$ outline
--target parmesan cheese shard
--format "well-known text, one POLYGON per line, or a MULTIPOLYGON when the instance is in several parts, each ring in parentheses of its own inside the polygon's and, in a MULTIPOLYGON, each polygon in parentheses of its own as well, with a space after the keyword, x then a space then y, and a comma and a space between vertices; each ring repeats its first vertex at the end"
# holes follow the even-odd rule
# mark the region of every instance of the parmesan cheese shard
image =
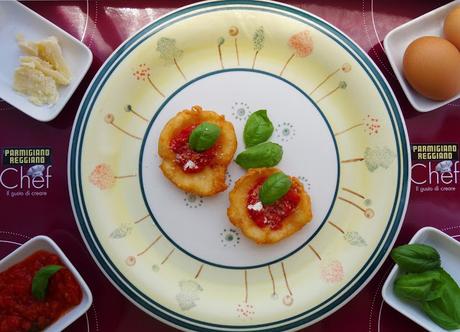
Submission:
POLYGON ((59 95, 55 81, 51 77, 47 76, 42 72, 36 69, 26 66, 21 66, 15 70, 14 79, 14 84, 13 88, 20 93, 26 95, 31 102, 37 105, 53 104, 58 100, 59 95))
POLYGON ((34 42, 26 41, 23 35, 22 34, 18 34, 16 38, 19 46, 21 50, 24 54, 34 56, 38 56, 38 49, 35 43, 34 42))
POLYGON ((54 79, 58 84, 63 85, 67 85, 70 83, 70 79, 60 72, 54 69, 51 64, 35 56, 24 56, 20 58, 21 65, 36 69, 42 72, 46 75, 54 79))
POLYGON ((20 57, 20 67, 17 68, 14 74, 14 78, 13 89, 28 97, 29 101, 37 105, 53 104, 57 101, 59 94, 57 87, 59 85, 67 85, 70 83, 71 75, 69 68, 65 62, 57 38, 52 36, 40 41, 27 41, 22 35, 18 35, 17 40, 19 47, 25 55, 20 57))
POLYGON ((41 41, 35 42, 38 50, 38 56, 42 59, 50 63, 55 69, 61 73, 70 80, 71 75, 70 70, 64 60, 60 46, 59 46, 57 38, 52 36, 41 41))

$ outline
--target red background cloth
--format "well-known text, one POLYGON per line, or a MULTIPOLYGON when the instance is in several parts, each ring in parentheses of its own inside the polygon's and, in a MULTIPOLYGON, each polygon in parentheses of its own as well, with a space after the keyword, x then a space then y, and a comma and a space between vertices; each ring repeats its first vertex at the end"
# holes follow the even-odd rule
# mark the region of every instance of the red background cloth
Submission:
MULTIPOLYGON (((67 331, 160 331, 169 331, 173 329, 148 316, 122 296, 104 276, 98 268, 84 245, 74 220, 67 189, 67 149, 73 121, 81 99, 94 74, 106 59, 117 46, 141 27, 175 8, 192 3, 192 1, 142 1, 138 0, 112 1, 80 1, 52 2, 37 1, 23 2, 29 7, 84 42, 92 50, 94 57, 93 63, 87 75, 60 115, 55 120, 48 123, 41 123, 32 119, 0 100, 0 149, 7 147, 48 147, 52 149, 52 177, 49 189, 45 197, 10 197, 0 186, 0 209, 2 216, 0 231, 0 257, 4 256, 29 238, 41 234, 51 236, 64 251, 89 284, 94 296, 94 303, 88 313, 71 326, 67 331)), ((458 143, 460 139, 460 112, 454 112, 460 108, 460 100, 430 113, 418 113, 410 106, 391 69, 382 46, 382 40, 389 31, 407 21, 442 5, 446 1, 392 0, 311 0, 307 2, 297 1, 285 1, 290 4, 314 13, 340 28, 362 47, 373 59, 390 82, 398 98, 406 121, 411 143, 458 143)), ((384 303, 380 294, 381 287, 392 265, 388 260, 369 284, 350 302, 331 316, 305 330, 312 331, 379 331, 418 331, 422 329, 384 303)), ((451 184, 453 191, 436 191, 436 183, 424 185, 434 190, 422 192, 413 184, 407 214, 397 243, 406 243, 418 229, 428 225, 441 229, 452 236, 460 238, 460 227, 456 217, 460 213, 459 184, 451 184)), ((413 176, 419 179, 429 179, 429 175, 424 168, 418 167, 413 176)))

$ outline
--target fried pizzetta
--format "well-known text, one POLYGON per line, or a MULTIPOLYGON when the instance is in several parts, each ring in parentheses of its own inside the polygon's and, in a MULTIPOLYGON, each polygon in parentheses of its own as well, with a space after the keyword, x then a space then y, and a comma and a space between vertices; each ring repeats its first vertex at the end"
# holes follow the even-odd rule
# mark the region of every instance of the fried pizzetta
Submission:
MULTIPOLYGON (((233 126, 230 122, 226 121, 224 116, 211 111, 205 111, 199 106, 193 106, 191 110, 184 110, 168 121, 160 135, 158 146, 158 151, 159 155, 163 160, 160 167, 164 175, 179 188, 187 192, 193 193, 202 196, 211 196, 223 191, 228 187, 225 181, 225 176, 227 168, 232 160, 237 147, 237 140, 233 126), (193 126, 197 126, 204 122, 217 125, 221 130, 220 134, 212 149, 212 158, 207 165, 197 171, 192 171, 196 164, 191 161, 187 161, 183 166, 180 161, 182 157, 172 150, 172 141, 185 130, 193 126)), ((200 152, 191 152, 196 158, 200 152)), ((210 152, 204 151, 205 154, 210 152)))
MULTIPOLYGON (((278 168, 256 168, 250 170, 236 182, 234 188, 229 194, 230 205, 227 210, 227 214, 232 224, 240 228, 245 235, 259 244, 270 244, 278 242, 298 231, 311 221, 312 217, 311 204, 310 197, 305 191, 301 182, 296 177, 290 177, 292 184, 289 195, 294 194, 295 199, 298 203, 285 218, 275 226, 271 224, 270 215, 266 210, 268 206, 263 206, 261 202, 253 204, 249 201, 249 197, 253 189, 272 174, 280 172, 278 168), (260 217, 264 218, 264 224, 257 223, 250 215, 250 210, 254 211, 258 211, 260 217)), ((275 201, 274 205, 269 208, 276 213, 280 213, 280 206, 275 201)), ((286 198, 282 196, 281 200, 286 198)))

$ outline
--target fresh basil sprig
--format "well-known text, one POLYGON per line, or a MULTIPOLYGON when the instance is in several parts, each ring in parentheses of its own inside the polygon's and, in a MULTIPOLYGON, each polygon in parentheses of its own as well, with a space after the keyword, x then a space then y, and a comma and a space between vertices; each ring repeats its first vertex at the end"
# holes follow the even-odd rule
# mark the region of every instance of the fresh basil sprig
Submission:
POLYGON ((191 149, 197 152, 202 152, 209 149, 214 145, 218 138, 221 132, 220 127, 214 124, 206 122, 203 122, 195 128, 192 132, 189 137, 189 145, 191 149))
POLYGON ((435 249, 429 246, 421 244, 409 244, 397 248, 392 251, 391 256, 399 266, 403 272, 411 272, 400 276, 395 280, 394 287, 395 294, 402 298, 418 302, 425 313, 437 324, 447 330, 454 330, 460 328, 460 288, 452 277, 444 270, 440 268, 441 262, 439 254, 435 249))
POLYGON ((282 158, 283 152, 282 147, 278 144, 270 142, 265 142, 249 148, 239 154, 235 160, 237 164, 246 169, 264 167, 272 167, 278 164, 282 158))
POLYGON ((56 272, 63 268, 63 266, 57 265, 48 265, 43 267, 35 273, 32 282, 32 293, 35 298, 42 301, 45 297, 48 286, 49 280, 56 272))
POLYGON ((260 200, 264 205, 268 205, 272 204, 282 197, 288 192, 292 185, 291 179, 285 174, 281 172, 273 174, 266 179, 263 184, 259 192, 259 196, 260 200))
POLYGON ((268 140, 271 136, 274 130, 273 124, 268 117, 266 110, 259 110, 250 115, 245 125, 243 134, 244 140, 246 147, 251 147, 264 142, 268 140))
POLYGON ((422 244, 412 244, 408 245, 403 245, 396 248, 391 251, 391 256, 396 263, 404 270, 408 272, 421 272, 435 269, 440 268, 441 265, 439 253, 433 248, 429 246, 422 244))

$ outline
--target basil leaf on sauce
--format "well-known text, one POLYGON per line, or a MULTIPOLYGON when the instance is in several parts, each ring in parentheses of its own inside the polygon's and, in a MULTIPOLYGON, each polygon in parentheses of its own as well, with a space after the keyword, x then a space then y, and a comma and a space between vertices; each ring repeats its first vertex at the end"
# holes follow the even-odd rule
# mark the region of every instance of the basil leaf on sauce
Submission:
POLYGON ((288 176, 281 172, 273 174, 266 179, 261 188, 259 193, 259 197, 261 201, 264 205, 268 205, 272 204, 282 197, 288 192, 292 185, 292 181, 288 176))
POLYGON ((266 110, 259 110, 254 113, 250 115, 245 125, 243 134, 244 140, 246 147, 250 147, 266 141, 270 138, 274 130, 273 124, 268 117, 266 110))
POLYGON ((193 130, 189 137, 189 144, 191 149, 197 152, 202 152, 209 149, 214 145, 218 138, 221 132, 220 127, 214 124, 206 122, 203 122, 193 130))
POLYGON ((49 280, 54 274, 63 268, 63 266, 57 265, 48 265, 43 267, 35 273, 32 282, 32 293, 35 298, 39 300, 43 300, 45 298, 49 280))
POLYGON ((440 268, 441 265, 439 253, 433 248, 430 246, 422 244, 409 244, 400 246, 392 250, 391 255, 392 259, 399 265, 401 269, 407 272, 422 272, 426 271, 440 268))
POLYGON ((270 142, 265 142, 249 148, 239 154, 235 160, 237 164, 246 169, 264 167, 272 167, 278 164, 282 158, 283 152, 282 147, 278 144, 270 142))

